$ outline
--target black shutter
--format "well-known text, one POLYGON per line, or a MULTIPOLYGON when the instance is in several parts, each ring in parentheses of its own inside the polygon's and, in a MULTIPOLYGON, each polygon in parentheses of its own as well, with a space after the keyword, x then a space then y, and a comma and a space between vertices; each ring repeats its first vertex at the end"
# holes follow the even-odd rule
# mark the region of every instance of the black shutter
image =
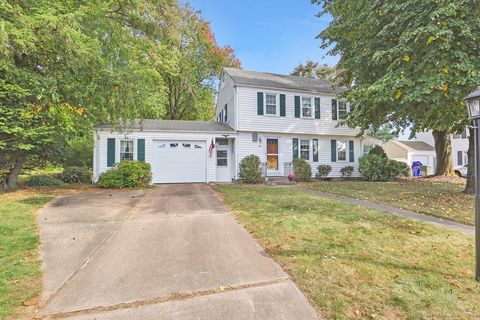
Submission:
POLYGON ((293 138, 293 159, 298 159, 298 147, 299 149, 298 142, 298 138, 293 138))
POLYGON ((228 118, 228 108, 227 110, 228 106, 229 105, 225 104, 225 122, 227 122, 228 118))
POLYGON ((319 119, 321 118, 320 107, 320 98, 315 98, 315 119, 319 119))
POLYGON ((336 140, 331 140, 331 162, 336 162, 337 160, 337 144, 336 140))
POLYGON ((318 139, 313 139, 313 143, 312 141, 313 147, 313 162, 318 162, 318 139))
POLYGON ((354 141, 349 141, 349 162, 354 162, 354 141))
POLYGON ((115 163, 115 138, 108 138, 107 141, 107 167, 112 167, 115 163))
POLYGON ((337 115, 337 101, 336 99, 332 99, 332 120, 338 120, 337 115))
POLYGON ((463 164, 463 152, 461 151, 457 151, 457 164, 458 166, 462 166, 463 164))
POLYGON ((300 118, 300 96, 295 96, 294 100, 295 106, 295 116, 296 118, 300 118))
POLYGON ((285 117, 286 115, 286 98, 285 94, 280 94, 280 115, 281 117, 285 117))
POLYGON ((145 162, 145 139, 137 139, 137 160, 143 162, 145 162))
POLYGON ((262 92, 257 92, 257 114, 259 115, 263 115, 264 113, 264 93, 262 92))

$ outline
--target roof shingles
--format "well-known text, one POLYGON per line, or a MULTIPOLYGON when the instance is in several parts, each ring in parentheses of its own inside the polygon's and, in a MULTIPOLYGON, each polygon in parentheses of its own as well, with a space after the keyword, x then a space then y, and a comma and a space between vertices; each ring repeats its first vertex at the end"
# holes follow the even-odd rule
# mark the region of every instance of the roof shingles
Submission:
POLYGON ((224 68, 225 72, 231 77, 236 84, 242 85, 253 86, 263 88, 271 88, 286 89, 312 92, 333 93, 337 93, 345 91, 346 89, 334 87, 330 81, 321 79, 317 79, 287 75, 276 74, 263 72, 258 72, 232 68, 224 68))
MULTIPOLYGON (((205 132, 233 132, 234 130, 228 125, 224 123, 211 121, 197 121, 175 120, 159 120, 145 119, 143 120, 136 120, 119 127, 123 127, 127 129, 147 130, 170 131, 182 131, 205 132)), ((111 124, 103 124, 97 128, 107 128, 109 129, 113 127, 111 124)))

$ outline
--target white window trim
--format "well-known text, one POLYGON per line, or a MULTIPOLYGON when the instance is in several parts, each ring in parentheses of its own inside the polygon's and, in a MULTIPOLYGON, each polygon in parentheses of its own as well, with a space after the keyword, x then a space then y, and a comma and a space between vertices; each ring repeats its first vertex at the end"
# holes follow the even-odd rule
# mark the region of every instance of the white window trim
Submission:
POLYGON ((279 116, 279 94, 270 92, 264 92, 264 116, 277 117, 279 116), (270 95, 275 96, 275 114, 271 114, 267 113, 267 95, 270 95))
POLYGON ((349 144, 348 140, 337 140, 336 152, 337 154, 337 162, 348 162, 349 152, 349 144), (345 160, 340 160, 339 155, 339 145, 338 147, 339 142, 345 142, 346 147, 345 150, 345 160))
POLYGON ((312 153, 312 149, 311 140, 307 139, 304 139, 300 138, 299 141, 299 158, 307 161, 311 161, 313 155, 312 153), (309 155, 308 159, 306 159, 302 158, 302 140, 303 142, 307 141, 308 143, 308 155, 309 155))
POLYGON ((308 119, 313 119, 314 117, 314 105, 315 101, 314 97, 308 96, 301 96, 300 110, 300 114, 301 118, 308 119), (310 104, 311 116, 303 116, 303 100, 305 99, 310 99, 310 104))
POLYGON ((343 100, 338 100, 336 101, 337 107, 337 120, 340 121, 345 120, 340 117, 340 102, 345 102, 346 110, 346 114, 347 118, 349 113, 350 113, 350 108, 348 102, 343 100))
POLYGON ((137 160, 137 156, 136 147, 137 149, 136 139, 130 138, 122 138, 118 139, 118 162, 122 161, 121 158, 121 145, 122 141, 131 141, 133 142, 133 146, 132 150, 133 154, 132 161, 136 161, 137 160))

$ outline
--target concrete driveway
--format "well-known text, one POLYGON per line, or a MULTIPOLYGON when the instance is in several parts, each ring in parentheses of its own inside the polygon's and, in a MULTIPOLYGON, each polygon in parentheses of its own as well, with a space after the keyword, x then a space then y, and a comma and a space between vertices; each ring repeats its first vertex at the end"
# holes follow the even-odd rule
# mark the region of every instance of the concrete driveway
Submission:
POLYGON ((226 209, 209 185, 163 185, 147 191, 93 191, 77 193, 57 198, 41 211, 39 218, 42 243, 41 249, 44 262, 44 274, 43 313, 46 318, 87 319, 264 319, 318 319, 314 310, 303 295, 289 279, 280 266, 273 261, 226 209))

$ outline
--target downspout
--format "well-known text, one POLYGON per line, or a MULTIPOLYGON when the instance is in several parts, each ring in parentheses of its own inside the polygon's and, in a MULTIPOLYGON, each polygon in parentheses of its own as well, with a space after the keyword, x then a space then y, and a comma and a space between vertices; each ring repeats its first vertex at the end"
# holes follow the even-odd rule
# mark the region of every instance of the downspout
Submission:
POLYGON ((238 86, 234 85, 234 106, 236 115, 235 118, 235 131, 237 134, 235 140, 235 166, 234 179, 238 181, 238 169, 239 159, 238 157, 239 153, 238 143, 239 135, 239 113, 238 96, 238 92, 237 87, 238 86))

